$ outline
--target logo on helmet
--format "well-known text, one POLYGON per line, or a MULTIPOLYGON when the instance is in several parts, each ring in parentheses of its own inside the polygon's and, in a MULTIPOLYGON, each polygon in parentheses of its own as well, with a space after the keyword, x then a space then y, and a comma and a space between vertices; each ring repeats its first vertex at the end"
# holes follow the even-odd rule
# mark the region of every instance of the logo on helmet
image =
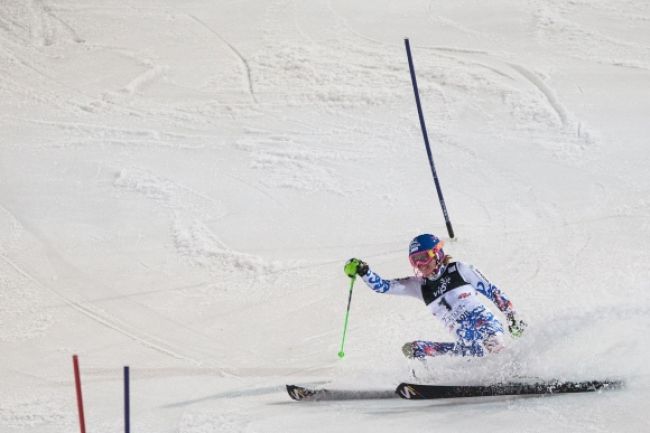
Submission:
POLYGON ((411 243, 409 247, 409 254, 420 251, 421 249, 421 245, 415 238, 411 243))
POLYGON ((440 239, 434 235, 430 234, 421 234, 412 240, 409 245, 409 255, 417 252, 429 250, 433 249, 440 243, 440 239))

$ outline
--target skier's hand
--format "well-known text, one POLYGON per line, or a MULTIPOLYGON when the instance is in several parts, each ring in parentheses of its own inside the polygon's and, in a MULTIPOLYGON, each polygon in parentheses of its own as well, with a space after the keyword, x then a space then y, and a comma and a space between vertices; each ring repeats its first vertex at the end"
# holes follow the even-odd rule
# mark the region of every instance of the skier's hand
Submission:
POLYGON ((513 312, 507 316, 508 322, 508 329, 510 333, 513 337, 521 337, 521 336, 528 325, 524 321, 517 318, 513 312))
POLYGON ((361 260, 356 258, 352 258, 347 261, 344 267, 344 272, 347 276, 355 279, 356 275, 363 276, 367 274, 369 270, 368 264, 361 260))

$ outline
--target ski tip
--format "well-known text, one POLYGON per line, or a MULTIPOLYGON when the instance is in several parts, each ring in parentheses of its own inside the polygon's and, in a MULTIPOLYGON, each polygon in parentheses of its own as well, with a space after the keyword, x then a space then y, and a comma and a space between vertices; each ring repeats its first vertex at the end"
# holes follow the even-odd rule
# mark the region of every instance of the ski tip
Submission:
POLYGON ((302 400, 307 399, 315 394, 315 392, 306 388, 300 386, 294 385, 286 385, 287 392, 292 399, 298 401, 302 400))
POLYGON ((291 385, 287 384, 286 387, 286 389, 290 397, 294 400, 298 400, 298 394, 296 390, 298 387, 295 385, 291 385))
POLYGON ((419 399, 423 398, 418 392, 415 386, 411 384, 407 383, 401 383, 396 387, 395 392, 400 398, 407 399, 419 399))

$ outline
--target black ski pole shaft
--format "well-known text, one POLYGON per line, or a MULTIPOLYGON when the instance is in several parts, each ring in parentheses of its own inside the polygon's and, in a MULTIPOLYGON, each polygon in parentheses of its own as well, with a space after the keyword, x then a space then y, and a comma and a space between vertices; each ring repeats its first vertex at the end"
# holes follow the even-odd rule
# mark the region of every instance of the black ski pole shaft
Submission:
POLYGON ((429 143, 427 131, 420 100, 416 77, 410 47, 409 38, 404 39, 412 83, 417 107, 421 129, 432 175, 446 225, 448 234, 450 238, 454 238, 454 233, 447 210, 442 191, 435 167, 429 143))

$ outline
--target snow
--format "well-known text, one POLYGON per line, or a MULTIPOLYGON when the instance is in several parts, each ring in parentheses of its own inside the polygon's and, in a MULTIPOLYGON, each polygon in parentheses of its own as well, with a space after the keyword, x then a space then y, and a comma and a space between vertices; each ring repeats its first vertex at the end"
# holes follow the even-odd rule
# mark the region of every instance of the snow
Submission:
POLYGON ((131 366, 132 431, 167 433, 248 432, 392 432, 398 430, 533 432, 648 432, 650 273, 649 124, 650 96, 650 3, 641 0, 444 2, 332 1, 136 1, 5 0, 0 15, 0 326, 0 432, 78 432, 71 355, 79 354, 88 432, 123 432, 122 366, 131 366), (425 117, 439 175, 457 238, 446 242, 447 253, 477 266, 510 295, 530 329, 504 352, 486 359, 434 359, 423 366, 403 360, 400 345, 414 339, 449 340, 445 330, 414 300, 380 296, 358 283, 354 289, 345 359, 337 358, 349 285, 341 270, 348 257, 362 257, 385 278, 411 274, 405 253, 410 239, 423 231, 446 235, 422 142, 403 43, 410 38, 425 117), (485 383, 515 376, 569 379, 623 378, 625 390, 584 395, 421 402, 392 400, 298 403, 289 400, 283 384, 325 384, 338 388, 388 389, 410 378, 410 370, 434 383, 485 383))

